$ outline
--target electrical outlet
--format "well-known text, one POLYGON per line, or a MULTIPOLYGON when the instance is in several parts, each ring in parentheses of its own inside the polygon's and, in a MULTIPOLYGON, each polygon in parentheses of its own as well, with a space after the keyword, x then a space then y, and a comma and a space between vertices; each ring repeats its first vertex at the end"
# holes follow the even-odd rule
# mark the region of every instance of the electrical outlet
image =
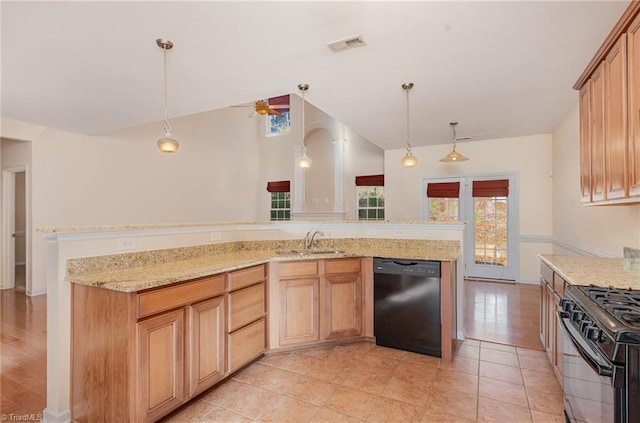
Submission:
POLYGON ((395 229, 395 236, 401 237, 405 236, 405 230, 401 229, 397 229, 396 231, 395 229))
POLYGON ((118 239, 118 250, 131 250, 136 248, 136 239, 134 238, 125 238, 123 239, 118 239))
POLYGON ((222 240, 222 236, 221 232, 210 232, 210 241, 218 241, 222 240))
POLYGON ((368 229, 366 232, 367 237, 372 237, 378 234, 376 229, 368 229))
POLYGON ((428 239, 434 239, 435 237, 435 233, 431 231, 426 231, 425 233, 425 237, 428 239))

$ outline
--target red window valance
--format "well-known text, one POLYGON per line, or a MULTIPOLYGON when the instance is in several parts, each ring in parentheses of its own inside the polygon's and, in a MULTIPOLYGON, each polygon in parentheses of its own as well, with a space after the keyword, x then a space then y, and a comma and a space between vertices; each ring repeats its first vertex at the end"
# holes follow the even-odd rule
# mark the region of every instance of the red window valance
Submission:
POLYGON ((275 192, 290 192, 290 181, 277 181, 273 182, 268 182, 267 187, 267 191, 272 193, 275 192))
POLYGON ((428 183, 427 190, 427 197, 432 198, 458 198, 460 189, 460 182, 444 182, 440 183, 428 183))
POLYGON ((509 179, 503 179, 500 180, 473 181, 472 196, 475 197, 507 197, 509 192, 509 179))
POLYGON ((384 186, 384 175, 382 174, 380 175, 357 176, 356 175, 355 180, 356 186, 384 186))
MULTIPOLYGON (((290 104, 290 99, 289 95, 285 95, 281 96, 275 97, 268 99, 268 104, 271 105, 285 105, 289 106, 290 104)), ((275 108, 274 110, 278 111, 282 113, 287 112, 289 112, 289 107, 285 107, 287 108, 275 108)))

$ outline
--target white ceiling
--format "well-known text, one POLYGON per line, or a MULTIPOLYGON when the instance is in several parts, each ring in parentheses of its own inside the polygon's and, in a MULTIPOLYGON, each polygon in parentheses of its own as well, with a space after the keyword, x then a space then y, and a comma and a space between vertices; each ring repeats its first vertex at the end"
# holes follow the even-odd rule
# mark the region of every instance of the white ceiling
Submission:
POLYGON ((298 82, 310 84, 306 99, 384 149, 403 148, 406 138, 406 99, 401 83, 415 82, 411 95, 411 141, 414 146, 448 143, 451 138, 448 122, 459 121, 458 135, 480 139, 550 133, 577 102, 577 94, 571 87, 629 3, 616 1, 521 1, 363 2, 16 2, 2 1, 1 111, 3 117, 85 134, 100 134, 162 119, 162 51, 155 45, 155 38, 167 38, 176 45, 169 53, 169 117, 182 116, 297 91, 298 82), (333 54, 325 44, 360 33, 368 46, 333 54))

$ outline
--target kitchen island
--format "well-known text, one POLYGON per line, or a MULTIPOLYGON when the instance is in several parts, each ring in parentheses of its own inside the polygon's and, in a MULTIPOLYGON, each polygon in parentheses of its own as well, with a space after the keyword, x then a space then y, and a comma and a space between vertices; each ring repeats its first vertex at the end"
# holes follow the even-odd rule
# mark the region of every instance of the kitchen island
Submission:
MULTIPOLYGON (((221 354, 223 365, 204 365, 218 375, 208 380, 215 383, 264 352, 303 347, 324 342, 342 342, 373 338, 372 300, 372 256, 442 261, 443 265, 443 335, 443 359, 451 359, 453 341, 457 333, 456 316, 457 260, 460 256, 461 242, 457 240, 396 239, 388 238, 330 238, 320 240, 318 247, 322 254, 290 252, 301 249, 300 240, 233 241, 130 253, 71 258, 65 261, 65 278, 74 291, 69 306, 75 311, 69 327, 77 327, 73 353, 74 371, 80 378, 73 386, 92 386, 103 392, 107 384, 95 382, 102 377, 109 377, 98 370, 91 372, 78 371, 75 366, 88 364, 92 348, 114 338, 91 338, 101 332, 94 324, 102 320, 109 306, 120 311, 119 316, 108 323, 112 327, 129 327, 120 337, 128 342, 117 355, 129 349, 129 367, 114 377, 118 381, 125 372, 135 376, 140 357, 135 358, 131 350, 142 351, 144 346, 140 334, 151 327, 142 325, 165 314, 174 313, 158 326, 172 328, 158 333, 166 346, 176 341, 188 349, 194 339, 195 315, 208 328, 217 327, 223 345, 221 354), (315 292, 319 294, 315 337, 298 340, 277 336, 300 329, 282 327, 283 322, 297 322, 301 320, 286 316, 279 302, 278 288, 297 284, 294 279, 285 277, 278 279, 277 268, 290 263, 318 269, 311 277, 317 279, 315 292), (208 293, 187 298, 179 304, 168 305, 141 315, 141 297, 194 284, 210 288, 208 293), (247 343, 255 348, 247 353, 231 350, 236 333, 242 341, 235 346, 247 343), (252 273, 246 284, 234 288, 229 281, 245 272, 252 273), (245 309, 252 309, 256 314, 231 326, 231 319, 243 314, 245 309), (92 301, 104 295, 107 299, 100 304, 92 301), (215 316, 222 316, 227 322, 216 322, 215 316), (353 328, 344 322, 357 322, 353 328), (231 310, 240 303, 242 309, 231 310)), ((161 389, 152 395, 156 404, 173 403, 159 414, 148 414, 152 420, 202 391, 193 377, 195 367, 187 364, 193 355, 186 349, 178 352, 181 360, 175 368, 184 369, 175 379, 184 381, 180 398, 164 402, 161 389)), ((83 388, 73 394, 81 399, 74 403, 74 419, 88 410, 87 397, 83 397, 83 388)), ((147 414, 129 410, 128 420, 145 421, 147 414)), ((186 298, 175 290, 168 298, 186 298)), ((289 292, 303 292, 295 287, 289 292)), ((136 390, 130 387, 126 391, 131 393, 136 390)), ((100 361, 106 356, 99 352, 100 361)), ((203 289, 190 290, 198 293, 203 289)))

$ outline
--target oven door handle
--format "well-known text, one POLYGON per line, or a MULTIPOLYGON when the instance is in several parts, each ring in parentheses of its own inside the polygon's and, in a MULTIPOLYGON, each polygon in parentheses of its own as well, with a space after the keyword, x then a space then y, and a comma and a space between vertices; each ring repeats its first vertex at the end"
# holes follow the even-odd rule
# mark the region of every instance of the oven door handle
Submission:
POLYGON ((562 326, 563 330, 581 356, 598 375, 608 377, 612 377, 614 372, 614 367, 608 363, 608 361, 600 356, 594 351, 589 348, 585 348, 578 340, 581 336, 578 331, 569 324, 567 324, 568 314, 562 311, 557 311, 558 319, 562 326))

